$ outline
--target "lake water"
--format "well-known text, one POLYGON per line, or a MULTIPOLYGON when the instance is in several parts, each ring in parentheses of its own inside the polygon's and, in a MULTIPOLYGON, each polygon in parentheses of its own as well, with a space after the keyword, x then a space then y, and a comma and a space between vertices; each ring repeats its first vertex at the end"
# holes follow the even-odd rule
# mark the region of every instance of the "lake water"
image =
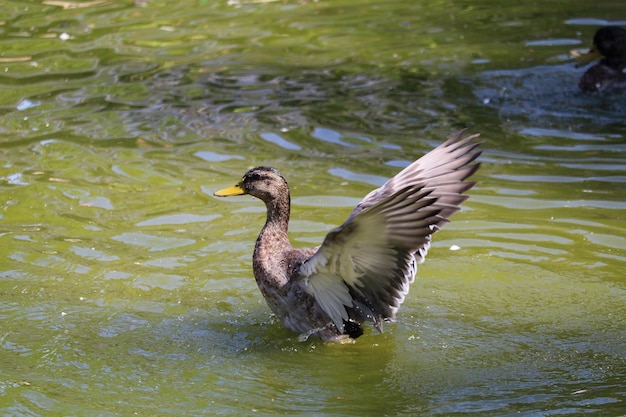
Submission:
POLYGON ((626 23, 623 1, 573 2, 450 1, 299 1, 239 0, 125 1, 13 0, 0 3, 0 414, 7 416, 150 416, 247 415, 364 416, 477 415, 485 416, 626 415, 626 93, 585 95, 576 88, 584 69, 576 69, 568 51, 588 48, 597 26, 626 23), (370 329, 352 345, 329 345, 313 339, 302 341, 275 321, 256 287, 250 266, 253 244, 264 220, 264 206, 252 197, 216 199, 212 192, 237 181, 249 167, 268 164, 281 170, 291 184, 293 204, 290 234, 295 246, 317 246, 365 194, 462 127, 480 133, 484 151, 469 199, 435 240, 394 323, 381 335, 370 329))

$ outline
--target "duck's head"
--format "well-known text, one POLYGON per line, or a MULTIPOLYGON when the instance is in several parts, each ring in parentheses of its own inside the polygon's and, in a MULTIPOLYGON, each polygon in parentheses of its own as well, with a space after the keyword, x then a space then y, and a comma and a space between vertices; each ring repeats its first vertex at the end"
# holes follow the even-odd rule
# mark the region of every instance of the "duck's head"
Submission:
POLYGON ((233 186, 216 191, 214 195, 219 197, 223 197, 248 194, 258 198, 266 202, 273 200, 282 196, 289 196, 289 191, 287 183, 285 179, 278 170, 270 167, 262 166, 251 169, 244 175, 239 183, 233 186))
POLYGON ((587 54, 581 55, 576 66, 581 67, 599 58, 603 58, 603 63, 609 66, 617 66, 626 64, 626 29, 618 26, 605 26, 598 29, 595 34, 593 40, 593 45, 587 54))

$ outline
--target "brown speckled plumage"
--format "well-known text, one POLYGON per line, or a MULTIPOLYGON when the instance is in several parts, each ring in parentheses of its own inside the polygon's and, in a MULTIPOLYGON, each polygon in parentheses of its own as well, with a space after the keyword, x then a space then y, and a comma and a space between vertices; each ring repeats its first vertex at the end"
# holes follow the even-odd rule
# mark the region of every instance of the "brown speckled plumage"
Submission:
POLYGON ((383 321, 395 321, 395 314, 414 279, 418 263, 423 262, 430 243, 431 235, 439 230, 467 197, 463 193, 474 185, 464 180, 478 169, 479 164, 473 162, 481 152, 476 151, 475 135, 462 138, 459 133, 406 168, 382 186, 368 194, 356 207, 343 225, 331 231, 319 248, 293 249, 287 235, 290 212, 290 196, 287 182, 277 170, 267 167, 259 167, 249 170, 237 185, 215 192, 216 196, 249 194, 263 200, 267 208, 267 220, 257 239, 253 256, 253 271, 258 286, 271 309, 286 327, 306 337, 314 335, 325 341, 337 342, 354 339, 363 333, 362 323, 369 320, 381 332, 383 321))

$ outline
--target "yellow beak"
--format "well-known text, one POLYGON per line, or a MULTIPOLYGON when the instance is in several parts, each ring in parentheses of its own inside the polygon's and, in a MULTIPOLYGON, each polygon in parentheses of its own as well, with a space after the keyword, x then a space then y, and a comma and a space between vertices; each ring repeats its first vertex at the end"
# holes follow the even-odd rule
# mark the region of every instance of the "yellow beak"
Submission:
POLYGON ((602 55, 594 45, 589 51, 589 52, 583 55, 578 56, 576 67, 579 68, 593 61, 602 57, 602 55))
POLYGON ((234 196, 238 195, 242 195, 246 194, 245 190, 238 184, 233 186, 222 189, 215 192, 214 193, 215 196, 222 197, 234 196))

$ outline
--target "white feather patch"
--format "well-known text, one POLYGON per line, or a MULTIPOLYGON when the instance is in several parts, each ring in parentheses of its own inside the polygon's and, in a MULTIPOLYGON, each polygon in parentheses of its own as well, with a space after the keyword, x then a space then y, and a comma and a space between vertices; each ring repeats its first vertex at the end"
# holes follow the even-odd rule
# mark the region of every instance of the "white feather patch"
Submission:
POLYGON ((335 325, 343 333, 343 320, 348 320, 348 315, 345 306, 352 307, 352 300, 348 288, 340 277, 332 274, 316 274, 313 279, 309 280, 304 287, 307 292, 313 296, 323 310, 328 314, 335 325))

